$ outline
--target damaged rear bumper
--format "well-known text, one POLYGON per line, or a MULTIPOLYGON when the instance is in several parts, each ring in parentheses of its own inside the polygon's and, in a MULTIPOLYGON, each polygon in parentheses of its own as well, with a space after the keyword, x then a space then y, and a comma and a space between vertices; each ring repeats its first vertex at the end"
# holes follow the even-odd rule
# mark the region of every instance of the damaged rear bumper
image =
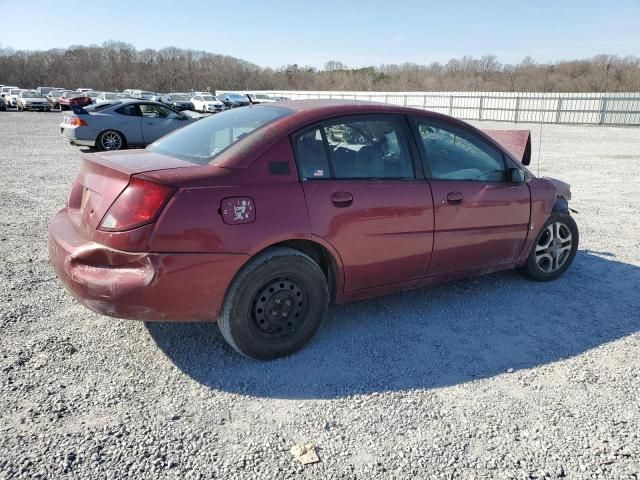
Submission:
POLYGON ((114 317, 142 320, 191 321, 211 321, 218 317, 227 287, 241 266, 248 260, 249 256, 241 254, 185 253, 135 253, 116 250, 85 239, 76 229, 65 208, 56 215, 49 226, 49 256, 55 271, 67 290, 81 303, 95 312, 114 317))

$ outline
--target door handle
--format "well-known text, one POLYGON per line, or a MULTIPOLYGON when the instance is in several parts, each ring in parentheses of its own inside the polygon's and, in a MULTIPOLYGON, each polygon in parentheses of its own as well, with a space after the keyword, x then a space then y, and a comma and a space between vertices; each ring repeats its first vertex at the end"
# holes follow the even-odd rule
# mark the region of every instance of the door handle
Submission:
POLYGON ((339 208, 343 208, 347 207, 351 205, 353 201, 353 196, 349 192, 340 191, 336 192, 333 192, 331 196, 331 200, 334 206, 339 208))
POLYGON ((463 196, 461 192, 449 192, 447 195, 447 203, 452 204, 459 204, 463 201, 463 196))

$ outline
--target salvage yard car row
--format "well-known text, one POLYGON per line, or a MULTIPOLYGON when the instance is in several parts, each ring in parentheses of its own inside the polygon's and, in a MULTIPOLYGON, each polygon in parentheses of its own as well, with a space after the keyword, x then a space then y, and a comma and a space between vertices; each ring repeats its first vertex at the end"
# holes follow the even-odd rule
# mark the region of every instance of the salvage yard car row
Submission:
POLYGON ((27 110, 49 111, 55 109, 63 110, 71 110, 73 105, 84 107, 91 105, 114 100, 133 99, 158 101, 179 111, 186 110, 198 111, 204 113, 215 113, 228 109, 258 103, 271 103, 287 99, 279 97, 270 97, 264 94, 242 93, 221 93, 217 95, 207 91, 158 93, 136 89, 127 89, 120 92, 104 92, 93 90, 89 88, 79 88, 75 90, 69 90, 57 87, 39 87, 35 89, 23 89, 16 86, 8 86, 0 84, 0 110, 4 111, 13 108, 20 111, 27 110))

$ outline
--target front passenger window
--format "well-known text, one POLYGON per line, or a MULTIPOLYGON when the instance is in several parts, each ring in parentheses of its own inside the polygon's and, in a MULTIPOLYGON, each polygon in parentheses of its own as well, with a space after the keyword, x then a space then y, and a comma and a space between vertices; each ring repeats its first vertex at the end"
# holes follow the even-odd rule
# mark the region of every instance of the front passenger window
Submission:
POLYGON ((498 182, 505 181, 506 177, 504 159, 502 153, 471 133, 459 127, 434 120, 417 120, 418 132, 426 153, 426 158, 431 171, 431 179, 450 180, 498 182))

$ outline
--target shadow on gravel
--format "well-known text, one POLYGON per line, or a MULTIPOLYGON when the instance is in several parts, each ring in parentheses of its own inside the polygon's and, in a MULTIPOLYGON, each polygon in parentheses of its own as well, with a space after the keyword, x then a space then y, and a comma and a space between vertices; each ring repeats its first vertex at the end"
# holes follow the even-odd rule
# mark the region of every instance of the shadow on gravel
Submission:
POLYGON ((146 327, 157 344, 179 369, 200 383, 215 389, 264 397, 287 398, 334 398, 354 394, 447 386, 504 373, 508 368, 525 369, 567 358, 640 330, 640 267, 619 262, 606 252, 579 251, 573 267, 558 281, 544 284, 530 281, 515 272, 507 272, 415 291, 330 308, 324 327, 306 348, 291 357, 270 362, 251 361, 237 354, 226 345, 215 324, 180 324, 149 322, 146 327))

